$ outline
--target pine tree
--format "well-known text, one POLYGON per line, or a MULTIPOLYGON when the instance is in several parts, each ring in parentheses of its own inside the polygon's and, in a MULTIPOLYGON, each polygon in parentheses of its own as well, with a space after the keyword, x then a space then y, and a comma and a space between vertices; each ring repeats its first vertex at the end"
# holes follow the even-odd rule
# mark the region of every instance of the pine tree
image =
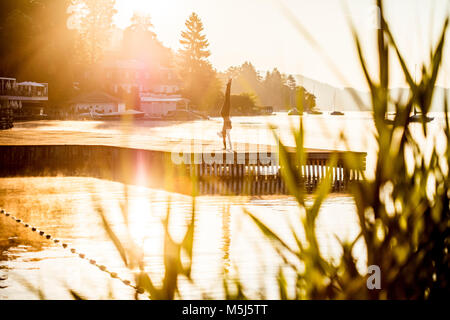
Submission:
POLYGON ((290 107, 295 107, 296 105, 295 100, 297 85, 295 78, 291 75, 290 74, 287 78, 287 85, 288 89, 289 101, 290 107))
POLYGON ((209 43, 204 34, 203 35, 204 28, 203 24, 199 17, 196 13, 192 13, 188 19, 185 24, 187 30, 181 33, 182 40, 181 38, 180 42, 183 48, 180 53, 183 58, 184 62, 188 62, 187 68, 189 68, 191 72, 200 67, 204 64, 208 63, 207 59, 210 55, 210 51, 208 49, 209 43))
POLYGON ((214 112, 214 108, 216 108, 220 97, 221 84, 217 78, 217 74, 208 60, 210 54, 208 41, 203 33, 204 27, 202 22, 196 13, 192 13, 187 20, 185 24, 186 30, 181 32, 181 38, 180 42, 183 47, 179 52, 180 64, 179 62, 180 76, 183 82, 183 87, 182 89, 184 96, 191 100, 191 104, 200 109, 206 110, 214 112))

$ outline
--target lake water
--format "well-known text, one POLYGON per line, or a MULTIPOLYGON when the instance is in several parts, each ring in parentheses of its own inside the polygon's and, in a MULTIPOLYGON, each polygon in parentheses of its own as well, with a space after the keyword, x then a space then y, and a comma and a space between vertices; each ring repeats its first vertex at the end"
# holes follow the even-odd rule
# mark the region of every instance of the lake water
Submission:
MULTIPOLYGON (((0 206, 25 222, 58 238, 125 278, 133 281, 133 274, 124 265, 104 230, 97 209, 101 208, 119 236, 124 233, 124 225, 120 207, 127 206, 129 215, 129 230, 135 242, 142 246, 146 270, 157 284, 161 279, 163 270, 162 249, 163 233, 161 219, 165 216, 169 201, 171 205, 171 233, 176 240, 181 238, 192 209, 192 199, 188 196, 91 178, 69 177, 0 178, 0 206)), ((237 270, 249 292, 269 298, 278 299, 274 281, 280 261, 272 247, 243 211, 247 210, 258 216, 289 243, 295 242, 289 237, 291 224, 301 233, 300 217, 302 213, 292 196, 225 197, 221 196, 202 196, 197 199, 197 208, 193 274, 194 284, 181 280, 181 293, 183 298, 222 297, 221 273, 224 267, 232 274, 237 270)), ((40 288, 47 299, 69 299, 68 287, 90 299, 114 298, 133 299, 134 291, 59 245, 46 240, 8 218, 0 215, 0 299, 32 299, 40 297, 32 288, 40 288)), ((0 144, 32 144, 63 143, 116 144, 132 146, 160 146, 167 142, 182 143, 189 139, 210 139, 220 145, 216 132, 220 130, 221 122, 215 118, 209 121, 186 122, 141 122, 135 123, 54 121, 17 124, 13 130, 0 132, 0 144)), ((369 113, 348 113, 343 117, 319 116, 305 116, 306 147, 368 152, 367 171, 369 176, 374 164, 376 147, 373 135, 374 129, 369 113), (341 131, 347 138, 347 144, 339 139, 341 131)), ((338 257, 341 252, 336 238, 352 240, 359 231, 353 198, 345 194, 331 194, 325 202, 320 212, 317 229, 321 251, 329 258, 338 257)), ((298 117, 281 116, 233 118, 232 141, 275 144, 272 134, 266 127, 273 123, 282 140, 292 146, 289 128, 296 125, 298 117)), ((358 242, 355 248, 360 271, 364 272, 365 253, 362 242, 358 242)), ((438 133, 443 124, 443 118, 438 116, 430 125, 430 131, 438 133)), ((423 140, 424 148, 431 148, 433 139, 423 140)), ((419 139, 421 133, 413 128, 419 139)))

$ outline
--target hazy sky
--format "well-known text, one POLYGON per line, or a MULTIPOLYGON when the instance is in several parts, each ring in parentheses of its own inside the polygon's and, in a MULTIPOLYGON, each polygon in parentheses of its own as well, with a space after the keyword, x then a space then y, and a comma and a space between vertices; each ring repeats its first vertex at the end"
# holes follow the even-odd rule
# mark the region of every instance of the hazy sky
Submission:
MULTIPOLYGON (((372 0, 186 0, 116 0, 118 12, 115 22, 120 27, 126 27, 134 11, 150 14, 158 39, 175 50, 179 48, 180 33, 183 29, 186 18, 194 11, 200 15, 205 27, 205 33, 210 43, 211 56, 210 60, 220 72, 230 67, 250 60, 258 70, 267 70, 276 67, 284 73, 302 74, 311 78, 338 86, 348 85, 364 89, 365 84, 355 55, 355 51, 348 24, 349 17, 353 20, 363 40, 364 47, 370 52, 374 51, 374 16, 375 8, 372 0), (322 53, 308 42, 289 17, 290 14, 296 18, 314 38, 322 49, 322 53), (330 66, 330 60, 340 71, 346 79, 338 78, 330 66), (345 14, 344 6, 349 8, 349 15, 345 14)), ((415 63, 419 65, 429 57, 429 44, 437 38, 446 14, 450 14, 450 0, 386 0, 385 9, 395 36, 413 73, 415 63)), ((450 58, 445 58, 443 71, 439 80, 440 85, 450 86, 450 58)), ((404 83, 398 68, 393 68, 392 86, 400 86, 404 83)), ((376 67, 375 56, 368 56, 372 66, 376 67)), ((450 45, 446 45, 446 55, 450 56, 450 45)))

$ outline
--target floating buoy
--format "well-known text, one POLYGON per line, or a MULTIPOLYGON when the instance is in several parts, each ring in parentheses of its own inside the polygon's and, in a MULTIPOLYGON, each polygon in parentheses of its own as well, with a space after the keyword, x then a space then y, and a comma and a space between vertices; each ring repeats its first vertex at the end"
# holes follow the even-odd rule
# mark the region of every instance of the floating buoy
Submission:
MULTIPOLYGON (((120 278, 117 273, 108 271, 106 266, 97 264, 96 260, 90 258, 89 263, 98 267, 102 271, 108 273, 111 277, 120 280, 124 284, 135 289, 137 293, 142 294, 146 292, 143 288, 137 287, 131 284, 130 280, 125 280, 120 278)), ((9 216, 18 223, 22 224, 24 227, 29 228, 34 232, 38 232, 40 236, 45 236, 46 239, 51 240, 52 236, 49 234, 45 234, 45 231, 40 231, 35 227, 33 227, 19 219, 13 216, 9 213, 2 209, 1 208, 0 214, 4 214, 9 217, 9 216)), ((85 254, 79 253, 78 256, 83 259, 87 256, 85 254)), ((62 248, 68 248, 68 244, 65 243, 61 243, 62 248)), ((60 243, 59 239, 53 239, 54 244, 60 243)), ((1 276, 0 280, 6 280, 8 276, 1 276)), ((71 248, 70 251, 75 254, 77 249, 71 248)), ((0 285, 0 290, 2 287, 0 285)))

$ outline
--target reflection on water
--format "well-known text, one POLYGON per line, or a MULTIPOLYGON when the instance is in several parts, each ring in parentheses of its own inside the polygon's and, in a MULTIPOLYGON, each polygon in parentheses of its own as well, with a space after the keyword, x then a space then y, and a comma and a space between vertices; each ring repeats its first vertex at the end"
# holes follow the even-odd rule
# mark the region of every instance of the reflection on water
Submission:
MULTIPOLYGON (((133 280, 133 276, 126 267, 103 229, 101 220, 95 209, 101 206, 118 235, 125 233, 121 208, 128 208, 130 229, 135 242, 143 247, 145 268, 156 284, 161 280, 163 267, 162 246, 163 227, 160 220, 165 216, 169 199, 171 203, 172 216, 170 230, 175 240, 180 240, 190 216, 192 201, 190 197, 158 190, 89 178, 58 177, 54 178, 0 178, 0 206, 26 222, 45 231, 54 237, 63 240, 124 278, 133 280)), ((255 214, 278 234, 285 235, 285 241, 293 244, 295 240, 289 238, 291 224, 298 230, 302 230, 298 218, 302 213, 292 197, 275 195, 238 197, 204 196, 198 197, 193 271, 194 285, 184 280, 181 285, 182 298, 215 297, 222 298, 222 283, 220 275, 223 267, 231 274, 238 272, 249 291, 259 292, 262 286, 267 288, 266 297, 276 299, 278 295, 271 282, 277 272, 278 256, 256 227, 243 212, 244 207, 255 214)), ((0 215, 0 299, 23 299, 39 297, 26 286, 40 287, 48 299, 71 298, 65 288, 71 288, 88 298, 133 298, 134 291, 59 246, 46 241, 9 219, 0 215)), ((15 128, 0 134, 0 144, 48 144, 52 143, 129 145, 135 147, 155 147, 188 139, 202 139, 215 136, 221 125, 219 120, 178 123, 173 122, 159 123, 140 122, 132 125, 112 122, 72 122, 54 121, 17 124, 15 128)), ((367 166, 369 173, 375 162, 376 146, 372 134, 373 124, 369 113, 346 113, 345 117, 305 116, 306 146, 311 148, 344 149, 367 152, 367 166), (349 139, 347 145, 338 140, 340 131, 349 139)), ((334 193, 323 203, 317 224, 317 231, 321 250, 329 259, 341 254, 336 235, 341 239, 354 239, 359 232, 354 202, 350 196, 334 193)), ((289 131, 290 124, 296 125, 299 118, 280 115, 271 117, 245 117, 233 119, 232 141, 247 143, 274 143, 272 135, 267 129, 267 123, 275 124, 282 139, 289 145, 293 144, 289 131)), ((413 132, 426 150, 433 146, 434 136, 430 134, 428 142, 420 140, 420 128, 411 124, 413 132)), ((358 265, 362 273, 365 259, 363 244, 359 240, 354 249, 359 258, 358 265)), ((432 115, 437 118, 429 126, 430 132, 440 132, 443 122, 443 115, 432 115)), ((446 139, 437 139, 438 145, 442 143, 446 139)))
POLYGON ((222 239, 223 245, 222 249, 223 253, 223 266, 224 272, 228 274, 230 270, 230 254, 231 234, 230 225, 231 217, 230 215, 229 204, 226 209, 227 210, 223 210, 222 215, 222 230, 223 234, 222 239))
MULTIPOLYGON (((103 208, 115 231, 120 235, 124 230, 123 218, 120 208, 125 202, 128 208, 130 228, 134 241, 144 248, 145 269, 156 283, 161 280, 163 267, 162 246, 163 230, 161 220, 165 215, 170 196, 172 214, 170 231, 176 241, 181 239, 190 213, 192 202, 190 197, 142 187, 130 186, 126 188, 123 184, 90 178, 16 178, 0 179, 0 207, 7 208, 13 215, 65 242, 127 279, 133 280, 133 276, 121 261, 120 257, 103 229, 101 220, 94 208, 99 206, 103 208)), ((289 234, 288 221, 294 221, 299 228, 297 217, 300 213, 294 200, 286 196, 238 197, 205 197, 198 197, 194 251, 193 277, 195 285, 183 281, 181 290, 184 298, 201 298, 203 293, 211 297, 221 297, 221 278, 222 266, 232 273, 238 268, 239 273, 251 290, 258 291, 261 284, 274 285, 267 282, 271 274, 275 275, 279 261, 276 254, 241 209, 245 208, 255 213, 280 234, 289 234)), ((65 289, 69 287, 81 293, 87 298, 108 298, 108 291, 112 292, 114 298, 133 299, 133 291, 58 245, 45 240, 11 220, 1 216, 0 221, 0 298, 5 299, 36 298, 35 294, 26 288, 27 283, 42 289, 48 299, 70 298, 65 289)), ((349 196, 336 195, 326 201, 318 222, 318 231, 321 248, 328 257, 339 255, 339 249, 334 234, 342 238, 353 238, 359 233, 353 203, 349 196)), ((277 298, 277 292, 267 292, 268 297, 277 298)), ((293 243, 293 239, 286 238, 287 242, 293 243)))

